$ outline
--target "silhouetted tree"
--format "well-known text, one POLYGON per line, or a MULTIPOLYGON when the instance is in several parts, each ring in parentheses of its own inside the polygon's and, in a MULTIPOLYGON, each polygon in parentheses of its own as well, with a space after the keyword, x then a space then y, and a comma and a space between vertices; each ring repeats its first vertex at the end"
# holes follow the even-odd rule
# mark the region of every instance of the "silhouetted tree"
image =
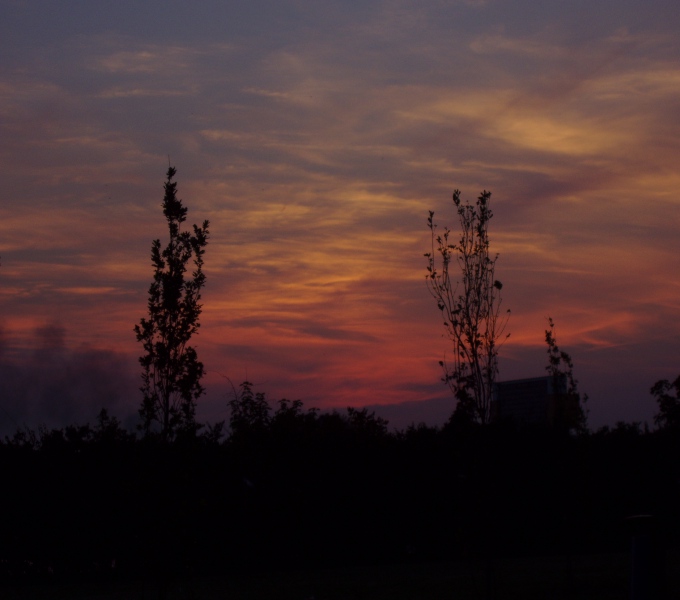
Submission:
POLYGON ((317 417, 318 409, 314 408, 304 410, 304 403, 300 400, 290 401, 286 399, 278 400, 278 407, 271 418, 270 424, 270 428, 273 434, 279 438, 290 438, 297 436, 305 435, 313 427, 317 417))
POLYGON ((205 392, 200 382, 204 372, 203 364, 198 360, 196 350, 188 343, 199 327, 201 290, 206 280, 203 270, 203 258, 208 239, 208 220, 204 221, 202 227, 193 226, 193 233, 181 230, 181 225, 186 219, 187 209, 177 197, 177 185, 173 180, 177 169, 169 166, 162 207, 169 229, 169 243, 161 252, 160 240, 153 241, 151 255, 155 275, 149 289, 148 318, 143 318, 134 328, 138 341, 143 344, 145 354, 139 360, 143 370, 142 374, 144 399, 139 411, 144 431, 149 434, 154 423, 159 424, 162 439, 169 440, 180 432, 193 433, 198 429, 195 419, 196 400, 205 392), (193 259, 194 268, 191 276, 187 276, 188 263, 193 259))
POLYGON ((508 337, 503 335, 510 311, 501 314, 501 282, 495 279, 495 267, 498 255, 492 256, 489 250, 488 226, 493 215, 489 207, 490 192, 485 191, 479 196, 475 205, 461 203, 459 189, 453 192, 453 201, 458 213, 461 233, 458 243, 450 242, 451 231, 446 227, 442 235, 437 234, 433 211, 429 212, 428 225, 431 231, 431 251, 424 255, 428 260, 426 280, 430 291, 442 313, 447 334, 453 345, 452 358, 439 362, 444 371, 444 379, 458 401, 456 412, 483 424, 489 423, 492 389, 498 370, 499 341, 508 337))
POLYGON ((665 380, 658 380, 652 387, 650 392, 655 398, 659 408, 659 412, 655 415, 654 420, 655 424, 661 428, 671 428, 676 429, 680 428, 680 375, 672 382, 665 380), (674 392, 673 396, 670 392, 674 392))
POLYGON ((355 434, 369 438, 374 438, 378 439, 387 436, 389 421, 376 415, 374 411, 369 412, 367 408, 358 409, 351 407, 347 407, 347 420, 350 428, 355 434))
POLYGON ((271 409, 266 399, 264 392, 253 392, 253 384, 247 380, 240 384, 240 392, 234 389, 232 398, 229 402, 231 413, 230 417, 231 439, 237 441, 251 438, 253 435, 260 436, 268 430, 271 419, 270 413, 271 409))
POLYGON ((103 408, 97 416, 97 421, 96 425, 92 431, 91 437, 92 441, 113 445, 126 443, 134 441, 135 436, 124 429, 118 419, 109 415, 107 410, 103 408))
POLYGON ((556 341, 554 320, 548 316, 549 327, 545 332, 545 340, 547 345, 548 363, 546 368, 552 380, 553 395, 558 399, 557 406, 558 414, 554 416, 556 425, 565 427, 583 433, 587 428, 587 415, 584 405, 589 397, 585 393, 582 401, 578 389, 578 382, 573 375, 573 362, 570 354, 559 348, 556 341))

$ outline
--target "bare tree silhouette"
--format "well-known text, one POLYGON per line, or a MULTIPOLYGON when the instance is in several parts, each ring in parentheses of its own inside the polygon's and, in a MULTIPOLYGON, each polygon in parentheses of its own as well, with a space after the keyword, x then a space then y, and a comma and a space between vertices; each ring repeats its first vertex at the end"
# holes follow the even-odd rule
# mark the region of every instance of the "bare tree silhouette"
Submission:
POLYGON ((454 190, 453 199, 459 219, 461 236, 457 244, 450 241, 451 230, 445 228, 443 234, 438 234, 433 211, 429 212, 428 225, 431 231, 431 251, 424 255, 428 260, 426 280, 428 288, 444 318, 444 326, 453 346, 452 358, 440 361, 444 374, 444 378, 457 400, 456 414, 484 424, 489 423, 493 384, 498 372, 498 352, 500 343, 510 335, 503 336, 510 311, 501 314, 501 282, 495 279, 495 267, 498 255, 492 256, 489 249, 488 225, 493 215, 489 207, 490 192, 485 191, 479 196, 475 205, 461 203, 459 190, 454 190))

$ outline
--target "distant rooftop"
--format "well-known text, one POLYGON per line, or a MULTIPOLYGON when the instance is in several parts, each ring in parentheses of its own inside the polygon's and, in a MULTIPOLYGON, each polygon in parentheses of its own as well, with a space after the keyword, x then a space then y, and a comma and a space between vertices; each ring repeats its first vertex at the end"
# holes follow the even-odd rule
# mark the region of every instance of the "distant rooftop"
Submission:
POLYGON ((559 389, 555 390, 555 381, 551 375, 542 377, 528 378, 499 382, 494 385, 492 404, 492 419, 497 420, 511 420, 524 425, 541 425, 552 426, 562 423, 570 424, 575 421, 578 411, 579 399, 578 395, 567 395, 567 385, 566 376, 562 376, 557 383, 559 389))

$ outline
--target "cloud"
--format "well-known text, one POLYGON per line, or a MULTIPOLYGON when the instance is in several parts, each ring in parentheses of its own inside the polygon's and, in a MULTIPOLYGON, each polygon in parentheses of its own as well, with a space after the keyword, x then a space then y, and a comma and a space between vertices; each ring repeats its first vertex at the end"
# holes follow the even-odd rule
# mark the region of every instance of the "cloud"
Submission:
POLYGON ((473 39, 469 46, 472 51, 478 54, 504 54, 509 53, 518 55, 551 60, 563 58, 567 52, 566 48, 551 43, 539 38, 530 38, 520 37, 512 38, 502 33, 493 33, 491 34, 484 34, 473 39))
POLYGON ((166 76, 176 77, 178 73, 189 69, 196 58, 200 57, 201 53, 194 48, 190 48, 179 46, 150 44, 140 45, 137 40, 130 40, 110 38, 109 44, 113 47, 110 53, 95 58, 91 64, 91 69, 97 69, 112 73, 134 74, 141 73, 146 76, 162 74, 166 76), (120 50, 121 42, 138 46, 139 50, 120 50))
POLYGON ((571 10, 555 3, 415 2, 352 3, 324 1, 311 8, 285 3, 211 3, 168 11, 153 2, 131 15, 128 7, 82 7, 66 21, 45 4, 44 12, 18 7, 1 27, 22 32, 21 52, 0 36, 6 62, 0 81, 0 155, 3 165, 3 205, 0 209, 0 303, 11 345, 25 352, 11 356, 15 370, 33 359, 34 329, 53 317, 67 329, 63 349, 51 351, 72 366, 86 347, 123 357, 136 350, 132 327, 144 312, 150 277, 149 242, 167 235, 160 207, 167 158, 177 164, 180 195, 189 207, 189 223, 211 220, 200 349, 209 369, 240 373, 257 370, 260 382, 272 382, 272 393, 333 405, 423 400, 433 395, 423 387, 440 379, 436 362, 446 350, 440 320, 423 284, 427 210, 435 210, 440 224, 456 225, 450 194, 455 186, 471 201, 483 189, 493 190, 492 248, 502 254, 498 264, 513 334, 503 350, 508 372, 540 373, 542 332, 548 313, 558 321, 568 344, 601 357, 603 371, 615 348, 631 348, 651 331, 668 333, 646 349, 648 364, 666 365, 677 333, 677 245, 678 73, 677 14, 656 1, 653 10, 605 3, 571 10))

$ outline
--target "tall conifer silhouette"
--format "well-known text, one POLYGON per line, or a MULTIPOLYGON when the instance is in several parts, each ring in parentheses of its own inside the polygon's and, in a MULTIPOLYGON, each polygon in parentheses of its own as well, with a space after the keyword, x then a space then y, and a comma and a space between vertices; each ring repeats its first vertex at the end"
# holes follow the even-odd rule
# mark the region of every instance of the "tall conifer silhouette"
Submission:
POLYGON ((201 292, 206 280, 203 270, 203 258, 208 239, 208 220, 200 227, 193 225, 193 232, 181 230, 181 225, 186 221, 187 209, 177 197, 177 184, 173 180, 177 170, 170 166, 167 172, 163 210, 169 229, 169 242, 162 251, 159 239, 153 240, 151 254, 154 276, 149 289, 148 318, 142 318, 134 328, 137 340, 143 344, 144 355, 140 357, 143 384, 140 388, 144 396, 139 412, 142 419, 142 427, 147 434, 152 432, 155 424, 159 426, 162 439, 171 440, 181 433, 194 433, 198 427, 195 420, 196 400, 205 392, 200 382, 205 372, 203 365, 198 359, 196 350, 188 343, 200 326, 199 319, 202 309, 200 302, 201 292), (187 277, 188 266, 193 257, 194 271, 187 277))

